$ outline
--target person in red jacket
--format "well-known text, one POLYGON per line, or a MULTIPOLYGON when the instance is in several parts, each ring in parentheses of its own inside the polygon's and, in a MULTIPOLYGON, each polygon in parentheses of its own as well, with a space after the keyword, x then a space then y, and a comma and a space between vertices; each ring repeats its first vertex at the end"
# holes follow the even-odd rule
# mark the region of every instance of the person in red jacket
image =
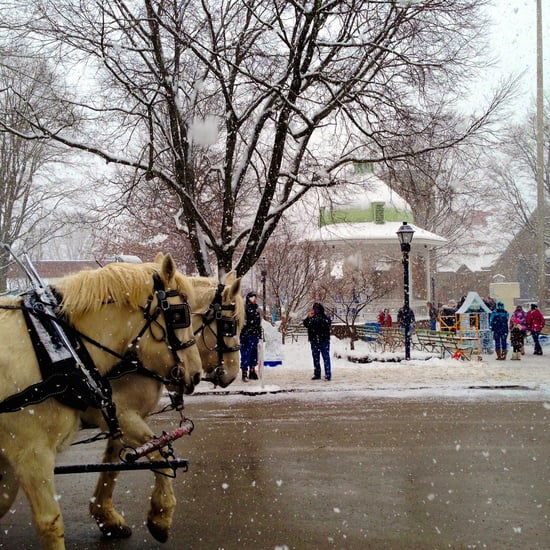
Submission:
POLYGON ((541 331, 545 325, 545 321, 544 317, 538 308, 536 304, 531 304, 531 310, 527 314, 527 328, 531 333, 533 339, 534 345, 534 355, 543 355, 541 346, 539 342, 539 336, 541 331))
POLYGON ((379 312, 378 317, 378 324, 382 327, 392 327, 392 317, 390 313, 388 308, 383 309, 385 310, 379 312))

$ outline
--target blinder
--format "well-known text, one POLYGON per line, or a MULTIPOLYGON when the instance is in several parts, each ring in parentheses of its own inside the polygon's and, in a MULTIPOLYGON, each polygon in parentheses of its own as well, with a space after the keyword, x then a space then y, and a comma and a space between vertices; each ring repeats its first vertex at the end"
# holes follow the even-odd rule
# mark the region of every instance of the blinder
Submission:
POLYGON ((170 291, 158 291, 157 295, 159 299, 161 309, 162 309, 167 326, 171 326, 175 330, 187 328, 191 326, 191 317, 189 305, 185 297, 176 290, 170 291), (169 297, 173 297, 178 296, 185 300, 182 304, 170 304, 167 299, 169 297))
POLYGON ((152 323, 162 313, 165 322, 166 338, 175 359, 179 362, 176 351, 188 348, 196 343, 196 339, 192 338, 187 341, 181 341, 177 336, 175 331, 181 329, 187 328, 191 326, 191 315, 187 297, 178 290, 165 290, 161 278, 156 275, 154 277, 154 288, 158 303, 157 311, 154 316, 150 316, 147 308, 145 315, 152 323), (171 304, 167 298, 179 297, 183 303, 175 304, 171 304))
POLYGON ((232 337, 236 336, 237 332, 237 324, 235 319, 227 317, 222 317, 217 320, 217 324, 218 330, 222 335, 224 337, 232 337))

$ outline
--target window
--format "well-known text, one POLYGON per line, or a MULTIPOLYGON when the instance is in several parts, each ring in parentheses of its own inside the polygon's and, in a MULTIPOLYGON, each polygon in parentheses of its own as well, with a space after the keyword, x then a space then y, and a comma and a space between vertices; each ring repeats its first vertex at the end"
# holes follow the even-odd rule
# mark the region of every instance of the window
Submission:
POLYGON ((384 203, 382 202, 375 202, 377 203, 373 203, 374 215, 374 222, 377 224, 382 224, 385 222, 384 215, 384 203))

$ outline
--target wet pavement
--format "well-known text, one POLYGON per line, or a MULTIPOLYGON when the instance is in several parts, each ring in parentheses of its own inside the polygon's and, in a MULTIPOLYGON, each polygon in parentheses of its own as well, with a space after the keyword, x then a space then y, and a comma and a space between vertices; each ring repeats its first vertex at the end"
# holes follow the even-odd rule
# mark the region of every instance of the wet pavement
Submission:
MULTIPOLYGON (((540 401, 488 400, 459 400, 453 401, 370 398, 352 392, 345 397, 324 393, 241 396, 192 396, 186 400, 186 413, 196 425, 193 434, 174 443, 177 457, 190 459, 189 472, 180 471, 175 480, 178 503, 170 539, 164 545, 153 540, 144 525, 152 477, 148 472, 124 472, 119 478, 115 503, 135 532, 129 540, 105 541, 88 514, 88 504, 97 474, 59 475, 56 479, 66 526, 66 547, 74 549, 318 549, 440 549, 444 548, 537 549, 550 548, 550 412, 548 404, 540 401)), ((39 548, 26 501, 20 494, 11 512, 0 520, 0 548, 27 549, 39 548)), ((104 443, 98 442, 71 448, 60 457, 59 463, 98 462, 104 443)), ((150 421, 157 434, 169 429, 173 415, 162 414, 150 421)))

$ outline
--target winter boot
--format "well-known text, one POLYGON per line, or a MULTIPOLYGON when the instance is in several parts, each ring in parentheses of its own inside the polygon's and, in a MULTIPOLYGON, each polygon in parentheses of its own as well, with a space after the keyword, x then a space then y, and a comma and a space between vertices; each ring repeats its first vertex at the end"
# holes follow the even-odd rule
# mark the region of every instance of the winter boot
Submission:
POLYGON ((506 360, 507 352, 507 350, 502 350, 502 355, 501 359, 504 360, 506 360))
POLYGON ((497 350, 495 351, 496 355, 496 360, 501 360, 502 358, 502 352, 501 350, 497 350))
POLYGON ((525 348, 523 344, 521 348, 520 352, 521 350, 521 355, 525 355, 525 348))
POLYGON ((511 358, 511 360, 520 360, 520 352, 513 351, 511 358))
POLYGON ((252 380, 258 380, 258 376, 254 368, 251 368, 249 374, 249 379, 252 380))
POLYGON ((242 381, 244 382, 248 382, 248 376, 247 372, 248 371, 242 370, 242 381))

